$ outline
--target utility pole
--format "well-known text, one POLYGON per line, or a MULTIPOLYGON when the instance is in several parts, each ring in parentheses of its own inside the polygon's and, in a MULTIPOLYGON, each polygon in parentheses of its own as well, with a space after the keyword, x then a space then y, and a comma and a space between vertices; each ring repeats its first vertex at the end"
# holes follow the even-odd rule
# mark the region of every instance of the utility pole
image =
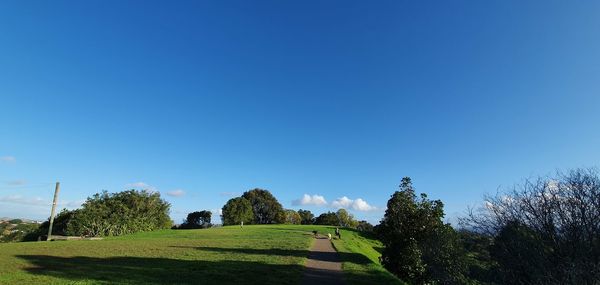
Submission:
POLYGON ((52 207, 51 212, 49 228, 48 234, 47 241, 50 241, 51 239, 52 230, 54 219, 55 212, 57 201, 59 191, 60 183, 58 182, 56 182, 55 190, 54 195, 52 207))

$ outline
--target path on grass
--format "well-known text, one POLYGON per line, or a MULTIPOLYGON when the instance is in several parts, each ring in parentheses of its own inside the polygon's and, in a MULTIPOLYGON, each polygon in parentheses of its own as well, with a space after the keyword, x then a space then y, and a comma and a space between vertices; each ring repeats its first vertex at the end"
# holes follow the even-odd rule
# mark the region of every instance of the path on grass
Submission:
POLYGON ((328 239, 324 237, 318 237, 312 247, 309 254, 302 282, 301 285, 344 285, 343 281, 342 264, 338 254, 328 239))

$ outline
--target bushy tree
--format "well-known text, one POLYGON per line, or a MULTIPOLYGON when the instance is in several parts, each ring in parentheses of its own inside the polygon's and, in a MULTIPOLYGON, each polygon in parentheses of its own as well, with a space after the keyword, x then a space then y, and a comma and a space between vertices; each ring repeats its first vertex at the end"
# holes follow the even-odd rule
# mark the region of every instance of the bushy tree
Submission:
POLYGON ((282 206, 272 194, 268 190, 258 189, 254 189, 243 193, 242 197, 248 200, 252 206, 254 216, 253 223, 256 224, 264 224, 285 223, 285 213, 282 206))
MULTIPOLYGON (((55 217, 52 230, 52 235, 57 235, 64 236, 72 234, 68 230, 69 225, 71 222, 77 210, 62 209, 55 217)), ((43 222, 35 233, 40 236, 47 236, 49 227, 49 223, 50 217, 48 220, 43 222)), ((34 238, 37 239, 37 236, 34 238)))
POLYGON ((208 228, 212 226, 211 221, 212 212, 204 210, 202 211, 196 211, 188 214, 187 217, 184 222, 178 227, 181 229, 191 229, 208 228))
POLYGON ((314 224, 319 225, 328 225, 339 226, 339 220, 337 215, 333 212, 326 212, 328 213, 323 213, 316 218, 314 224))
POLYGON ((250 201, 242 197, 239 197, 230 199, 223 207, 222 210, 222 219, 223 225, 234 225, 239 224, 243 222, 247 224, 252 222, 254 218, 253 210, 250 201))
POLYGON ((170 228, 172 224, 169 215, 170 204, 163 200, 158 192, 154 192, 131 190, 115 193, 109 193, 105 191, 96 194, 88 198, 81 208, 75 211, 67 227, 67 232, 71 235, 104 236, 115 236, 143 231, 150 231, 160 229, 170 228))
POLYGON ((460 284, 466 282, 464 274, 466 270, 466 265, 457 234, 451 226, 443 223, 443 204, 440 200, 430 201, 425 194, 421 194, 421 199, 417 199, 410 177, 404 177, 400 186, 400 191, 396 191, 388 202, 384 218, 376 230, 384 246, 382 257, 382 264, 390 271, 402 279, 413 284, 460 284))
POLYGON ((286 217, 285 219, 285 223, 288 224, 301 224, 302 219, 298 212, 295 211, 290 209, 286 209, 285 212, 286 217))
POLYGON ((359 222, 355 220, 354 216, 345 209, 341 208, 343 209, 339 209, 336 213, 336 215, 338 219, 338 225, 342 227, 355 228, 358 226, 359 222))
POLYGON ((356 229, 361 232, 373 232, 374 228, 374 226, 368 222, 364 220, 360 220, 362 221, 358 221, 358 225, 357 225, 356 229))
POLYGON ((298 212, 298 213, 301 217, 301 224, 305 225, 314 224, 315 220, 314 214, 312 212, 308 210, 304 210, 300 209, 298 212))

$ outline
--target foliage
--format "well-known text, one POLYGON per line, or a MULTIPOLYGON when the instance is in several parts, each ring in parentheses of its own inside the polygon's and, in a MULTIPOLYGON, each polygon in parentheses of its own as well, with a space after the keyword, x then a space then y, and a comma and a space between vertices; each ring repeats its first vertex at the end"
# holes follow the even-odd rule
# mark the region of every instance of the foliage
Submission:
POLYGON ((377 232, 384 246, 382 257, 382 264, 389 270, 400 278, 413 284, 461 284, 467 282, 465 275, 466 265, 464 254, 461 248, 458 236, 451 226, 443 223, 443 204, 440 200, 430 201, 425 194, 421 194, 420 199, 417 198, 410 178, 404 177, 400 186, 400 191, 396 191, 388 202, 384 218, 377 228, 377 232))
POLYGON ((300 209, 298 212, 298 213, 301 217, 301 224, 305 225, 309 225, 314 224, 315 220, 314 214, 309 210, 304 210, 300 209))
POLYGON ((352 214, 348 213, 348 211, 344 209, 339 209, 336 213, 336 215, 338 219, 338 224, 342 227, 351 227, 353 223, 354 219, 352 214))
POLYGON ((188 214, 184 222, 177 228, 182 229, 192 229, 209 228, 212 226, 211 221, 212 212, 204 210, 202 211, 196 211, 188 214))
POLYGON ((498 265, 490 269, 497 282, 509 280, 530 284, 592 284, 600 279, 600 218, 600 180, 596 169, 576 169, 566 173, 558 173, 553 177, 542 177, 532 180, 526 180, 523 184, 514 186, 509 192, 486 198, 485 206, 476 211, 471 211, 470 215, 462 221, 465 226, 493 238, 493 244, 488 248, 492 261, 498 265))
POLYGON ((317 225, 326 225, 339 226, 339 220, 337 215, 333 212, 326 212, 328 213, 323 213, 316 218, 314 224, 317 225))
POLYGON ((239 224, 243 222, 247 224, 251 223, 254 217, 251 203, 246 199, 242 197, 239 197, 230 199, 223 207, 222 210, 222 219, 223 225, 234 225, 239 224))
MULTIPOLYGON (((68 227, 72 220, 77 210, 73 210, 63 209, 56 215, 54 219, 52 231, 52 235, 59 235, 64 236, 69 235, 68 231, 68 227)), ((35 234, 26 238, 30 241, 38 239, 38 236, 47 236, 49 228, 50 218, 49 218, 41 224, 35 234)))
POLYGON ((259 189, 257 188, 243 193, 242 197, 248 200, 252 206, 254 216, 253 221, 254 224, 268 224, 285 223, 285 214, 282 206, 272 194, 267 190, 259 189))
POLYGON ((491 260, 489 249, 493 241, 491 237, 480 233, 468 230, 464 228, 458 231, 461 243, 467 255, 468 276, 472 279, 485 284, 492 284, 494 279, 491 273, 491 268, 497 264, 491 260))
POLYGON ((5 223, 0 223, 0 242, 17 242, 25 240, 27 236, 32 235, 30 234, 38 231, 39 225, 35 223, 28 223, 21 220, 16 221, 16 219, 5 223))
POLYGON ((170 204, 160 198, 160 194, 156 192, 153 193, 146 191, 130 190, 111 194, 105 191, 96 194, 86 200, 81 209, 76 210, 67 227, 67 234, 72 235, 101 236, 115 236, 143 231, 150 231, 160 229, 170 228, 172 223, 169 217, 169 212, 170 204))
POLYGON ((374 228, 374 226, 368 222, 364 220, 360 220, 362 221, 358 221, 358 225, 356 227, 357 230, 361 232, 373 232, 374 228))
POLYGON ((301 224, 302 218, 299 213, 295 211, 290 209, 286 209, 285 212, 285 224, 301 224))

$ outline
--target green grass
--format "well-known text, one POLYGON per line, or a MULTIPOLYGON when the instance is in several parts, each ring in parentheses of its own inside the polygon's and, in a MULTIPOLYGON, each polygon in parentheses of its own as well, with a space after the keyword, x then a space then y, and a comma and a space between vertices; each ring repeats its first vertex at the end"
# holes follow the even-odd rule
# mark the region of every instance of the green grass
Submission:
MULTIPOLYGON (((0 284, 298 284, 301 279, 306 257, 313 240, 311 230, 317 230, 322 233, 333 232, 330 227, 317 226, 265 225, 264 226, 226 227, 201 230, 167 230, 110 238, 99 241, 67 241, 16 243, 0 244, 0 284)), ((367 284, 391 284, 379 265, 372 262, 373 253, 366 251, 353 251, 353 242, 344 240, 336 243, 344 263, 345 274, 350 281, 359 279, 370 280, 367 284), (358 260, 357 268, 347 266, 358 260)))
POLYGON ((364 284, 405 284, 392 274, 380 265, 379 258, 381 256, 380 251, 382 248, 382 244, 367 234, 361 233, 351 229, 341 229, 341 240, 335 238, 333 241, 334 246, 342 257, 343 262, 342 266, 345 274, 346 283, 355 285, 364 284))

